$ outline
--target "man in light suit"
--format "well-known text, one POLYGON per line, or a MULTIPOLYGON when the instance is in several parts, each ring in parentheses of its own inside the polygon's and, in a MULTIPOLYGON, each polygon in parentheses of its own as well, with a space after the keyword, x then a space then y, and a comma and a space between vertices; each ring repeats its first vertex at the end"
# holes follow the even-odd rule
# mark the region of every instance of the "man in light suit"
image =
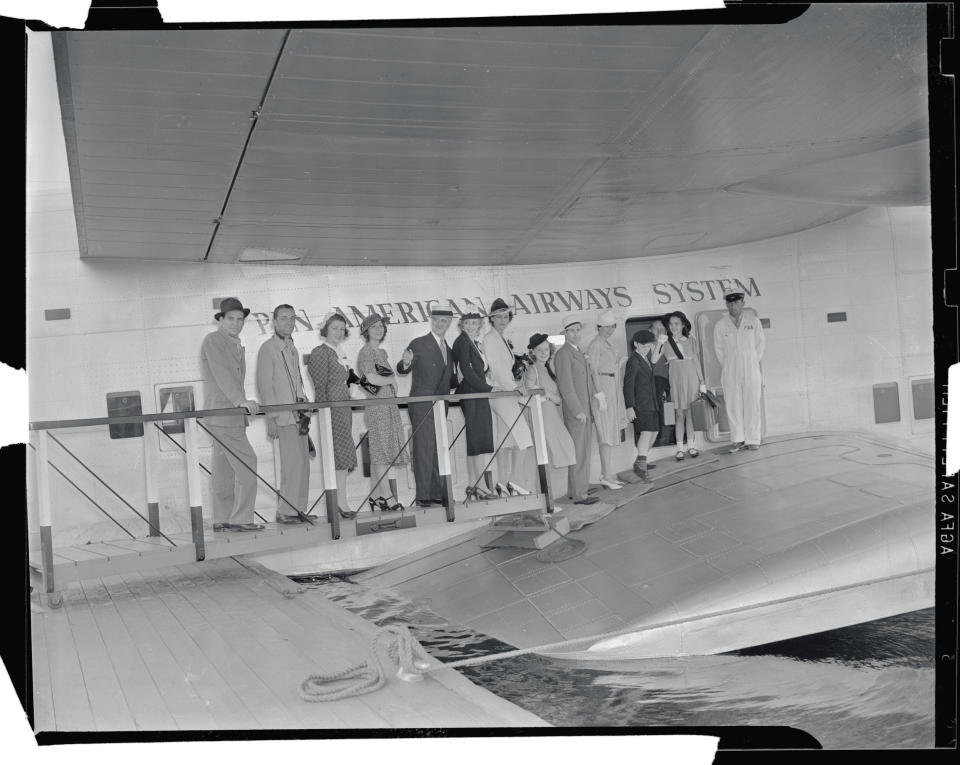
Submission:
MULTIPOLYGON (((257 459, 245 433, 248 422, 247 415, 209 416, 204 423, 213 437, 212 483, 214 531, 242 531, 263 529, 262 525, 253 522, 257 485, 256 471, 257 459)), ((214 316, 219 328, 205 337, 201 349, 201 363, 204 381, 204 409, 245 408, 251 415, 260 412, 256 400, 247 399, 244 388, 245 366, 244 350, 238 338, 250 309, 244 308, 237 298, 229 297, 221 302, 220 310, 214 316)))
MULTIPOLYGON (((430 311, 431 332, 411 341, 397 367, 398 373, 405 374, 412 370, 410 396, 435 395, 448 395, 459 384, 455 372, 452 350, 443 338, 452 320, 452 309, 435 307, 430 311)), ((411 425, 414 429, 412 444, 413 467, 416 485, 416 506, 423 507, 446 504, 446 486, 439 474, 435 428, 431 402, 409 403, 408 409, 411 425)))
MULTIPOLYGON (((263 404, 288 404, 306 400, 297 349, 291 338, 295 323, 295 312, 292 306, 283 303, 274 309, 273 318, 275 334, 261 345, 258 355, 256 377, 260 399, 263 404)), ((266 414, 267 433, 269 438, 278 440, 280 459, 280 506, 277 511, 277 523, 299 523, 307 508, 309 477, 308 433, 300 434, 299 417, 294 411, 280 411, 266 414)))
POLYGON ((594 431, 591 407, 598 393, 587 359, 580 347, 582 324, 577 317, 570 315, 564 318, 562 327, 566 342, 557 350, 553 362, 562 401, 562 412, 565 425, 573 440, 575 447, 576 463, 568 467, 568 494, 575 504, 591 504, 597 501, 597 497, 588 497, 591 445, 591 438, 594 431))

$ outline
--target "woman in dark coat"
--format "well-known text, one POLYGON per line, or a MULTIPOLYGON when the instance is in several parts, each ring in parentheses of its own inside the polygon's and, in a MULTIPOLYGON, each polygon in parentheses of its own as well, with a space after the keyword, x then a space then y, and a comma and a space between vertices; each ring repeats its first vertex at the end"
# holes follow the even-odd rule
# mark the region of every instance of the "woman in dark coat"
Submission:
POLYGON ((650 482, 647 472, 647 457, 650 449, 659 432, 661 403, 658 395, 653 365, 650 360, 650 353, 656 343, 656 337, 648 330, 639 330, 633 335, 631 343, 634 351, 627 362, 624 374, 623 388, 627 419, 633 422, 635 438, 638 454, 634 464, 634 472, 646 483, 650 482))
MULTIPOLYGON (((492 415, 488 399, 468 399, 461 402, 465 423, 468 464, 469 468, 467 499, 475 498, 482 499, 492 497, 493 494, 478 485, 474 490, 473 485, 479 481, 481 474, 490 461, 494 450, 492 415)), ((479 313, 466 313, 459 322, 461 332, 452 345, 452 354, 457 366, 458 385, 455 391, 460 394, 492 392, 492 386, 487 380, 488 366, 479 335, 482 324, 482 318, 479 313)), ((488 489, 492 482, 492 478, 488 472, 487 477, 488 489)))

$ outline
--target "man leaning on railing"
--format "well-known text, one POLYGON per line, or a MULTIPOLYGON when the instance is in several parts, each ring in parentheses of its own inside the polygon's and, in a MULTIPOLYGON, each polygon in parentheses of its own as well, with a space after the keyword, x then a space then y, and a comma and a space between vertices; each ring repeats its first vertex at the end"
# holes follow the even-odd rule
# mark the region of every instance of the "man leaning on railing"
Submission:
MULTIPOLYGON (((213 531, 242 531, 263 529, 262 525, 254 523, 254 506, 257 490, 257 459, 245 431, 249 421, 246 415, 208 416, 205 424, 213 438, 212 483, 213 531)), ((201 349, 201 361, 204 380, 204 404, 206 409, 245 408, 251 415, 259 412, 258 402, 246 398, 244 389, 245 363, 244 351, 239 337, 250 309, 244 308, 237 298, 229 297, 221 302, 220 310, 214 316, 219 328, 204 338, 201 349)))

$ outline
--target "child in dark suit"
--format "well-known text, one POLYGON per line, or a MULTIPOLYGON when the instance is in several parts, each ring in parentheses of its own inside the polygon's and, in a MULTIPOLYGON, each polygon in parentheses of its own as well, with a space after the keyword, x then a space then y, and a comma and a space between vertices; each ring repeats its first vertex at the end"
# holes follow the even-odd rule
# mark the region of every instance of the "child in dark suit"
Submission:
POLYGON ((654 335, 648 330, 639 330, 633 335, 631 343, 634 351, 627 362, 624 375, 623 388, 627 419, 633 422, 634 431, 638 454, 634 464, 634 471, 646 484, 651 482, 647 473, 647 457, 650 449, 659 432, 660 426, 660 401, 657 391, 654 369, 648 357, 656 342, 654 335))

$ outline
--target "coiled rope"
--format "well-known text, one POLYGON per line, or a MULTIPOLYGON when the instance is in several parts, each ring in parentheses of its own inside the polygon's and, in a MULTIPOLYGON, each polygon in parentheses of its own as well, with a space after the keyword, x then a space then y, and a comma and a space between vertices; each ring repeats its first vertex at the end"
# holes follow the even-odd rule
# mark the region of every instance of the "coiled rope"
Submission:
POLYGON ((331 674, 317 673, 311 674, 300 684, 300 697, 311 702, 332 701, 375 691, 386 684, 387 674, 380 657, 380 643, 385 642, 388 656, 400 666, 396 676, 405 681, 417 681, 422 679, 422 672, 430 667, 430 657, 405 625, 388 625, 378 629, 369 642, 368 660, 331 674), (352 681, 338 687, 329 687, 334 683, 340 683, 344 681, 352 681))

